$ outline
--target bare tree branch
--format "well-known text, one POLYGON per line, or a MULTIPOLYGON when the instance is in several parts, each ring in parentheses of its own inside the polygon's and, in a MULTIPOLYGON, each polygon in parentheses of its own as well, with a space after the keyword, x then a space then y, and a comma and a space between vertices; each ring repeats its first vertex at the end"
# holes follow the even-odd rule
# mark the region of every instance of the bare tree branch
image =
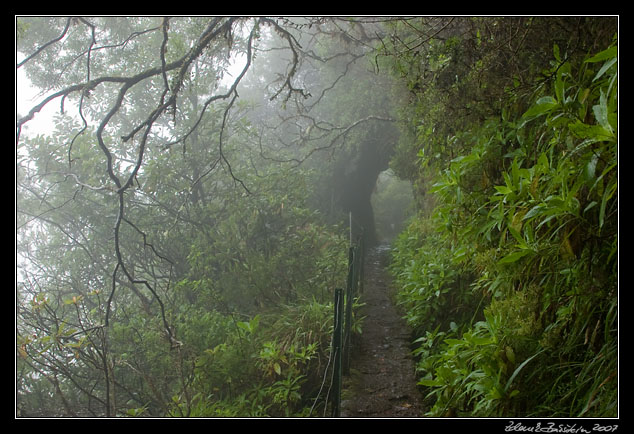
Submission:
MULTIPOLYGON (((115 86, 116 92, 97 123, 94 135, 98 148, 105 158, 105 170, 110 186, 95 187, 83 182, 73 173, 59 173, 67 179, 72 178, 78 187, 98 191, 114 191, 117 201, 117 211, 112 230, 115 261, 110 277, 110 290, 106 301, 104 327, 108 326, 117 289, 127 280, 131 285, 138 285, 150 292, 158 303, 165 332, 172 346, 179 346, 167 319, 164 304, 154 284, 147 280, 136 278, 122 247, 122 226, 124 222, 142 236, 144 247, 149 247, 156 257, 173 264, 166 256, 160 254, 147 239, 146 233, 133 222, 128 214, 127 196, 143 166, 152 131, 171 110, 172 122, 176 122, 177 102, 187 84, 186 78, 195 61, 217 41, 232 49, 234 25, 247 21, 250 26, 245 49, 246 63, 227 90, 209 95, 195 115, 193 124, 175 138, 168 138, 160 145, 163 150, 186 141, 202 124, 206 113, 213 104, 220 101, 226 101, 216 143, 218 155, 211 160, 207 169, 193 180, 192 187, 220 165, 226 167, 231 178, 249 193, 249 188, 235 173, 225 151, 226 140, 229 127, 229 116, 238 98, 238 86, 251 66, 256 40, 262 27, 269 27, 279 36, 292 57, 270 101, 282 96, 284 104, 296 95, 298 100, 305 100, 311 97, 311 93, 295 83, 301 68, 301 58, 312 58, 318 61, 337 59, 342 53, 319 60, 314 53, 303 49, 298 39, 290 30, 293 26, 280 24, 279 20, 263 17, 245 19, 236 17, 212 17, 184 55, 168 63, 166 56, 172 19, 165 16, 158 27, 135 32, 118 44, 98 46, 96 25, 83 17, 74 20, 90 29, 89 45, 72 62, 85 56, 85 81, 56 91, 31 108, 27 115, 17 121, 17 141, 19 145, 21 128, 54 99, 61 98, 62 107, 66 97, 79 93, 78 113, 83 126, 72 138, 68 146, 68 164, 72 163, 71 150, 78 137, 87 131, 88 121, 84 113, 84 99, 96 89, 106 85, 115 86), (94 76, 94 51, 124 46, 135 37, 151 31, 161 31, 160 44, 156 52, 157 64, 132 75, 112 75, 94 76), (121 113, 132 90, 142 83, 156 78, 160 80, 152 108, 140 122, 132 126, 128 132, 119 136, 122 143, 135 143, 135 157, 128 160, 123 170, 117 166, 116 144, 111 142, 111 130, 117 116, 121 113)), ((301 156, 288 158, 264 156, 270 160, 299 164, 318 151, 334 148, 348 133, 361 124, 372 121, 394 121, 385 117, 374 115, 364 117, 344 126, 328 125, 302 114, 320 131, 325 142, 313 147, 301 156)), ((348 69, 362 54, 353 55, 332 85, 323 87, 317 99, 307 106, 297 106, 306 113, 348 73, 348 69)), ((73 20, 69 18, 61 35, 45 44, 21 63, 19 67, 54 43, 64 38, 73 20)), ((302 24, 296 26, 298 31, 306 27, 302 24)), ((325 21, 320 19, 319 26, 325 21)))
POLYGON ((49 46, 59 41, 65 37, 68 31, 73 20, 73 17, 68 17, 66 24, 62 32, 58 37, 51 40, 39 47, 39 48, 16 65, 16 68, 20 68, 29 61, 37 56, 41 52, 49 46))
MULTIPOLYGON (((95 133, 98 146, 106 158, 106 172, 111 182, 116 186, 115 191, 118 197, 118 210, 114 225, 114 245, 116 264, 111 276, 112 281, 110 294, 107 301, 104 326, 108 326, 110 318, 111 306, 115 294, 120 271, 134 285, 141 285, 150 291, 159 304, 166 334, 170 342, 173 346, 178 344, 167 321, 163 302, 150 282, 144 279, 136 279, 128 268, 121 247, 121 223, 125 221, 132 227, 143 235, 144 245, 149 245, 157 256, 164 259, 147 241, 144 233, 126 217, 126 208, 125 193, 133 184, 135 178, 142 166, 150 132, 156 120, 170 108, 175 110, 177 97, 182 88, 185 76, 190 66, 213 41, 228 34, 232 26, 238 19, 232 17, 225 20, 219 16, 211 19, 190 50, 178 60, 169 63, 165 62, 165 49, 168 39, 169 19, 165 18, 161 26, 163 38, 159 54, 161 66, 147 69, 133 76, 104 76, 95 78, 91 78, 91 54, 95 43, 95 26, 81 17, 79 21, 91 28, 90 46, 86 53, 86 82, 67 87, 48 96, 30 110, 28 114, 17 122, 17 144, 20 139, 21 128, 50 102, 59 97, 63 100, 73 93, 80 92, 79 113, 84 126, 71 140, 69 148, 88 126, 82 110, 84 96, 98 86, 107 83, 120 84, 119 91, 113 103, 100 122, 95 133), (136 85, 145 80, 159 75, 163 77, 164 88, 156 107, 149 116, 122 139, 126 143, 142 130, 137 149, 137 156, 132 169, 124 179, 114 171, 114 156, 104 136, 105 130, 115 115, 120 111, 127 93, 136 85), (167 71, 176 71, 177 75, 171 86, 167 79, 167 71)), ((49 46, 64 37, 72 21, 69 17, 66 27, 60 36, 39 48, 36 52, 20 63, 19 67, 49 46)), ((237 95, 235 88, 247 69, 248 65, 232 88, 223 98, 233 97, 225 113, 225 118, 237 95)), ((93 187, 79 183, 79 185, 96 190, 107 189, 107 187, 93 187)), ((231 172, 230 164, 221 152, 221 156, 231 172)), ((249 52, 254 33, 252 32, 249 42, 249 52)), ((73 177, 78 181, 76 175, 68 174, 73 177)), ((71 162, 69 149, 69 163, 71 162)), ((220 146, 222 150, 222 140, 220 146)))

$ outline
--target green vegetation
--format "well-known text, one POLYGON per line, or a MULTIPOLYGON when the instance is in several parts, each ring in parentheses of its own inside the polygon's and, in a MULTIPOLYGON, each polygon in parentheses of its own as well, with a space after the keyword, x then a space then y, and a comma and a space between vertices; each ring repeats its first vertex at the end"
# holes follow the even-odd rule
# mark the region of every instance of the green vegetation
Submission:
MULTIPOLYGON (((269 123, 291 111, 269 100, 278 87, 263 96, 258 74, 241 81, 217 82, 228 66, 227 55, 248 54, 247 44, 265 54, 271 45, 280 44, 265 23, 245 19, 173 18, 167 25, 161 18, 19 18, 18 50, 28 54, 67 31, 63 44, 54 43, 25 64, 31 81, 46 89, 71 89, 87 75, 110 82, 78 95, 69 90, 65 111, 54 118, 55 131, 40 135, 21 135, 17 149, 17 241, 19 276, 16 295, 17 329, 17 415, 22 416, 265 417, 307 416, 315 403, 330 358, 334 287, 346 284, 348 229, 307 203, 315 196, 316 174, 307 164, 297 167, 293 159, 304 158, 299 151, 279 143, 293 134, 261 123, 258 115, 269 123), (198 43, 201 30, 223 28, 237 33, 218 33, 185 73, 182 69, 164 71, 167 85, 154 61, 176 62, 198 43), (178 97, 162 116, 147 117, 156 103, 167 97, 178 97), (118 77, 132 77, 120 106, 114 101, 118 77), (76 62, 90 45, 91 29, 96 31, 97 44, 87 63, 76 62), (241 84, 239 101, 227 88, 241 84), (135 81, 147 65, 145 81, 135 81)), ((278 50, 263 59, 274 65, 278 50)), ((291 52, 288 46, 280 48, 281 55, 291 52)), ((314 409, 323 407, 323 395, 314 409)))
POLYGON ((398 288, 397 300, 413 330, 419 380, 431 416, 568 417, 618 415, 618 31, 615 17, 458 17, 366 18, 314 17, 16 17, 17 72, 43 93, 17 117, 16 162, 16 413, 18 417, 302 417, 324 415, 332 335, 334 288, 346 286, 350 211, 364 228, 368 241, 393 239, 391 270, 398 288), (58 108, 50 128, 37 135, 30 131, 42 108, 58 108))
MULTIPOLYGON (((414 219, 395 243, 392 270, 400 286, 398 298, 415 330, 420 381, 430 406, 429 415, 573 417, 616 416, 618 403, 617 192, 617 117, 618 79, 616 38, 601 50, 582 55, 552 43, 550 64, 532 77, 515 77, 504 89, 505 98, 495 108, 481 102, 480 110, 492 113, 485 120, 455 125, 449 118, 418 119, 418 172, 431 206, 414 219), (440 136, 432 131, 452 130, 452 135, 440 136)), ((437 47, 435 58, 462 50, 470 41, 450 38, 437 47)), ((472 85, 471 74, 457 76, 452 88, 472 85)), ((428 113, 444 112, 443 100, 423 108, 428 113)), ((481 74, 491 73, 486 57, 476 61, 481 74)), ((606 23, 596 22, 586 30, 595 31, 606 23)), ((434 86, 419 99, 436 94, 434 86)))
MULTIPOLYGON (((122 283, 111 305, 110 328, 101 328, 110 289, 106 277, 113 266, 107 243, 98 237, 100 226, 108 234, 108 193, 71 189, 72 202, 62 207, 46 203, 48 230, 34 233, 23 253, 52 271, 34 270, 28 274, 19 291, 18 368, 19 404, 26 415, 58 415, 87 416, 102 415, 105 371, 113 383, 112 416, 294 416, 304 414, 311 405, 328 359, 332 319, 332 287, 346 279, 347 243, 345 232, 324 224, 316 213, 303 206, 306 187, 299 171, 287 172, 270 169, 246 198, 242 187, 231 184, 218 185, 218 178, 210 177, 198 187, 207 194, 195 200, 177 200, 180 179, 166 172, 156 181, 149 172, 143 188, 135 192, 135 206, 130 211, 122 245, 134 266, 134 278, 150 280, 149 288, 122 283), (175 338, 171 341, 164 331, 161 310, 175 338), (67 248, 68 238, 82 239, 81 248, 67 248), (82 224, 74 223, 72 215, 82 215, 82 224), (91 252, 95 262, 85 261, 86 252, 91 252), (214 199, 219 196, 236 199, 227 202, 214 199), (92 283, 82 286, 83 276, 92 283)), ((37 139, 32 150, 50 151, 47 170, 58 164, 63 171, 65 156, 51 139, 37 139)), ((51 200, 67 201, 61 181, 44 185, 51 200)), ((25 187, 41 173, 39 168, 28 174, 20 174, 19 183, 25 187)), ((175 175, 179 171, 177 154, 170 159, 175 175)), ((37 215, 40 203, 33 201, 31 215, 37 215)), ((80 164, 87 165, 91 151, 87 150, 80 164)), ((26 199, 20 205, 27 210, 26 199)))

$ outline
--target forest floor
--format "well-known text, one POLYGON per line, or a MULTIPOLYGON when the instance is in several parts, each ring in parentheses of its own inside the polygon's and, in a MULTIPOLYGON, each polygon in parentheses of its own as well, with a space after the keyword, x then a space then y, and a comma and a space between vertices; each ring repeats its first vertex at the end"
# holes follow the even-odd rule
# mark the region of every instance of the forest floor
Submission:
POLYGON ((343 377, 343 386, 341 408, 341 417, 358 418, 409 418, 422 417, 424 413, 421 395, 416 386, 415 365, 411 352, 411 332, 393 302, 393 289, 390 276, 386 268, 389 260, 389 246, 382 245, 369 249, 366 255, 364 272, 365 276, 361 302, 365 304, 360 309, 359 315, 364 316, 361 334, 355 337, 350 360, 350 374, 343 377))

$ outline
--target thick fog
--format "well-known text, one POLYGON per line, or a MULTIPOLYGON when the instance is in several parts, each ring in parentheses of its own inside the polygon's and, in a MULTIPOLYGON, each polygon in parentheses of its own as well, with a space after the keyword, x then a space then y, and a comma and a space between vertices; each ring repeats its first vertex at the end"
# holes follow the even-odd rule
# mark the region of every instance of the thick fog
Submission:
MULTIPOLYGON (((192 412, 191 392, 203 355, 234 337, 244 345, 246 337, 221 325, 226 321, 254 326, 258 316, 290 303, 330 303, 332 290, 345 278, 347 243, 363 234, 370 244, 394 236, 395 223, 379 202, 380 231, 371 200, 380 173, 388 169, 392 151, 400 136, 395 113, 404 91, 378 57, 376 49, 388 31, 384 19, 225 17, 31 17, 16 18, 17 101, 16 180, 17 315, 18 349, 21 362, 17 377, 20 415, 116 416, 122 412, 150 414, 192 412), (181 394, 182 402, 168 404, 151 390, 181 394), (148 351, 166 352, 161 366, 152 364, 148 351), (179 374, 161 369, 180 363, 179 374)), ((215 382, 215 393, 229 397, 231 386, 226 377, 215 382)), ((267 372, 262 357, 256 366, 267 372)))
MULTIPOLYGON (((615 17, 437 16, 398 17, 78 16, 16 16, 16 293, 16 413, 17 417, 310 417, 329 413, 334 355, 335 297, 347 285, 358 246, 393 256, 389 270, 376 270, 375 276, 391 273, 418 353, 430 358, 416 367, 433 415, 524 414, 615 414, 615 340, 618 206, 618 21, 615 17), (553 380, 570 390, 563 399, 552 387, 553 380), (465 363, 450 371, 445 363, 465 363)), ((363 294, 347 294, 346 323, 357 336, 363 333, 363 294)))

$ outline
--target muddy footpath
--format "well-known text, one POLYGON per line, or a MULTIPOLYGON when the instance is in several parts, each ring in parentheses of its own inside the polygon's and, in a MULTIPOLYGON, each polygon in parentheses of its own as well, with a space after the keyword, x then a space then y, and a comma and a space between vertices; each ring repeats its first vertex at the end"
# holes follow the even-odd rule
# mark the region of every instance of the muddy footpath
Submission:
POLYGON ((350 363, 350 375, 344 376, 340 417, 357 418, 412 418, 423 417, 424 411, 421 395, 416 386, 415 366, 410 347, 411 339, 411 331, 393 303, 393 288, 387 268, 389 257, 389 245, 381 245, 368 250, 365 260, 364 285, 361 301, 364 305, 360 309, 359 315, 364 317, 361 334, 354 339, 350 363))

